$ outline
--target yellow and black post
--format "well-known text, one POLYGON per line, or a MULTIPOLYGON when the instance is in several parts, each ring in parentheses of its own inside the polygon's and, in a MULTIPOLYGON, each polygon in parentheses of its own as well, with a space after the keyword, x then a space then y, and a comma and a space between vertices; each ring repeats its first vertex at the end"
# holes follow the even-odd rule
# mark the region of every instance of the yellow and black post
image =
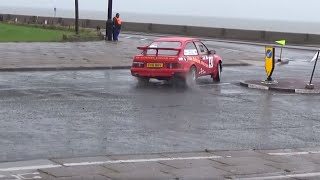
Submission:
POLYGON ((268 82, 273 81, 272 76, 275 66, 275 48, 273 47, 265 47, 265 68, 267 76, 267 80, 266 81, 268 82))

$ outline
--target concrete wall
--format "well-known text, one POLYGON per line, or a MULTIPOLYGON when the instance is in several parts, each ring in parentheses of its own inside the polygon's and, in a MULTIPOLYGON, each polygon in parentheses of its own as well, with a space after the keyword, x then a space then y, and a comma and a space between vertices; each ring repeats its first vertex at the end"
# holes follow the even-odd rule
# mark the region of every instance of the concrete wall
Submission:
MULTIPOLYGON (((229 29, 220 28, 198 27, 191 26, 169 25, 157 24, 145 23, 123 22, 123 31, 139 32, 146 33, 157 33, 177 35, 184 36, 194 36, 216 38, 222 39, 239 40, 251 41, 260 42, 273 42, 282 39, 286 39, 289 44, 320 44, 320 35, 310 34, 287 33, 281 32, 275 32, 259 31, 251 30, 229 29)), ((55 24, 59 24, 63 26, 74 26, 74 19, 70 18, 62 18, 44 17, 28 16, 20 15, 0 14, 0 20, 7 21, 13 21, 17 18, 19 22, 28 23, 32 23, 43 24, 46 19, 49 25, 55 24)), ((104 29, 106 25, 106 21, 98 20, 93 20, 83 19, 79 21, 81 27, 86 28, 95 28, 99 26, 100 28, 104 29)))

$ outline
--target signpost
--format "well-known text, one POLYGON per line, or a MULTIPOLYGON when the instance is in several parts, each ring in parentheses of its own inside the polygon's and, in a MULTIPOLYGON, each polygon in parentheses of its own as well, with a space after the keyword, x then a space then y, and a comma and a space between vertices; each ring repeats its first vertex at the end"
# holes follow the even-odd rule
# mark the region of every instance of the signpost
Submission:
POLYGON ((306 85, 306 89, 314 89, 314 85, 312 83, 313 78, 317 63, 317 62, 319 58, 319 55, 320 51, 319 49, 315 57, 313 58, 315 61, 314 67, 312 73, 309 84, 306 85))
POLYGON ((267 76, 267 80, 263 82, 268 83, 272 83, 274 82, 272 78, 272 76, 275 66, 275 48, 273 47, 265 47, 265 68, 267 76))
POLYGON ((275 42, 281 45, 280 55, 280 59, 277 60, 280 62, 282 61, 282 56, 283 46, 287 45, 286 44, 286 40, 280 40, 275 42))

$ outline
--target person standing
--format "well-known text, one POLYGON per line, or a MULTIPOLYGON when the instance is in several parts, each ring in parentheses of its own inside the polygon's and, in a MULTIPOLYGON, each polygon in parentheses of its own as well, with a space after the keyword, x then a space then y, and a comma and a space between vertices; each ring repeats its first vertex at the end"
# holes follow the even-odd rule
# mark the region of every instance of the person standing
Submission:
POLYGON ((118 37, 120 33, 122 24, 122 22, 120 18, 120 14, 118 13, 116 13, 116 15, 113 19, 113 39, 114 41, 118 41, 118 37))

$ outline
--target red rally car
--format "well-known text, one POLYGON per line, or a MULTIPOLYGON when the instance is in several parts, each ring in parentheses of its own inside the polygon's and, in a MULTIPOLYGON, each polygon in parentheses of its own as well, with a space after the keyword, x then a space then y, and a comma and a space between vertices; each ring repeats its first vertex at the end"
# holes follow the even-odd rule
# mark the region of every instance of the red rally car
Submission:
POLYGON ((147 46, 137 48, 143 51, 140 55, 135 56, 132 64, 131 73, 133 76, 137 77, 140 82, 148 82, 151 77, 159 80, 169 80, 178 79, 187 83, 189 82, 194 83, 198 77, 210 75, 214 81, 220 81, 222 69, 222 58, 216 54, 215 50, 209 50, 199 39, 179 37, 180 38, 161 38, 157 39, 147 46))

